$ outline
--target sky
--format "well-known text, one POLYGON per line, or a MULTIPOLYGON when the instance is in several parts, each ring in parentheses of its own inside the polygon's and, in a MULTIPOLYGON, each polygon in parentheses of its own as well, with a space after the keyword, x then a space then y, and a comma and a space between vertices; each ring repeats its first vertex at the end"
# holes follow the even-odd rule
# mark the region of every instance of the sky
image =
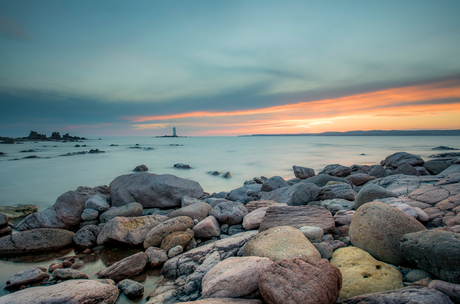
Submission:
POLYGON ((80 136, 146 136, 171 135, 174 125, 179 136, 230 136, 252 134, 292 134, 360 130, 397 130, 460 129, 460 0, 359 1, 355 0, 301 1, 244 0, 104 1, 0 0, 0 136, 27 136, 31 130, 50 136, 53 131, 80 136))

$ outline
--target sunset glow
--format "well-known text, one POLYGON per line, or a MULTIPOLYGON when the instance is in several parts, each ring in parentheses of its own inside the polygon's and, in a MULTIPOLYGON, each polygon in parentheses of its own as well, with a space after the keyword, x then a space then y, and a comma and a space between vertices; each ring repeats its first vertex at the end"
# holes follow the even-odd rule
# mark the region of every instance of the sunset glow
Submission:
POLYGON ((414 129, 430 127, 435 129, 444 128, 460 128, 460 83, 440 82, 432 84, 396 88, 341 97, 333 99, 318 100, 258 109, 226 112, 208 112, 204 111, 180 113, 171 115, 130 117, 124 117, 134 123, 133 127, 140 130, 153 129, 170 124, 181 125, 185 119, 187 124, 212 124, 217 128, 198 134, 205 135, 225 134, 230 135, 265 133, 273 134, 294 133, 314 133, 330 131, 368 130, 383 129, 387 130, 396 129, 414 129))

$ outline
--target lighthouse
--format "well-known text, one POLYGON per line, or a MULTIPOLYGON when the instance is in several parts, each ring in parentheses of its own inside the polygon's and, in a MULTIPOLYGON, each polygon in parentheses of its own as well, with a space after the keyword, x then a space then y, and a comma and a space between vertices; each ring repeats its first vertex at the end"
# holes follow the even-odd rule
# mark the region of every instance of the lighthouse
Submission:
POLYGON ((176 132, 176 127, 173 127, 173 136, 172 134, 173 137, 177 137, 176 132))

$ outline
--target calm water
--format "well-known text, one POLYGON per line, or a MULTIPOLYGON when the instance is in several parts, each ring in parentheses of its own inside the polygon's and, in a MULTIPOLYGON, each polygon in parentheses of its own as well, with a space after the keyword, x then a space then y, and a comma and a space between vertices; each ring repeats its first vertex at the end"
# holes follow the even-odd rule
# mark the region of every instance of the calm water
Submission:
MULTIPOLYGON (((231 190, 241 186, 245 180, 249 180, 256 176, 270 177, 276 175, 286 178, 293 178, 292 165, 311 167, 317 172, 327 165, 336 163, 348 166, 355 164, 376 164, 392 153, 403 151, 419 155, 427 161, 429 155, 439 152, 430 150, 439 145, 460 148, 460 137, 200 137, 178 138, 126 137, 112 137, 114 138, 91 139, 78 143, 44 142, 27 142, 23 144, 7 145, 0 145, 0 151, 7 154, 0 157, 0 205, 35 204, 42 210, 52 205, 58 196, 69 190, 74 190, 79 186, 90 186, 107 185, 117 176, 131 173, 137 165, 144 164, 149 168, 148 172, 158 174, 171 174, 199 182, 205 191, 210 193, 231 190), (97 149, 107 152, 102 154, 91 154, 68 156, 59 156, 67 153, 90 150, 97 149), (232 172, 233 177, 229 179, 207 174, 208 171, 232 172), (175 163, 189 164, 193 169, 188 170, 172 168, 175 163), (30 155, 37 155, 39 159, 21 159, 30 155), (36 152, 21 153, 20 150, 36 150, 36 152), (88 147, 75 147, 76 143, 88 147), (131 149, 138 144, 141 149, 131 149)), ((10 276, 33 265, 42 265, 47 267, 53 260, 40 262, 26 263, 22 262, 0 261, 0 296, 8 292, 2 288, 10 276)), ((87 265, 82 271, 94 278, 94 274, 105 266, 100 259, 87 265)), ((145 295, 153 290, 159 277, 152 275, 140 279, 146 287, 145 295)), ((126 298, 120 297, 117 303, 130 303, 126 298)))

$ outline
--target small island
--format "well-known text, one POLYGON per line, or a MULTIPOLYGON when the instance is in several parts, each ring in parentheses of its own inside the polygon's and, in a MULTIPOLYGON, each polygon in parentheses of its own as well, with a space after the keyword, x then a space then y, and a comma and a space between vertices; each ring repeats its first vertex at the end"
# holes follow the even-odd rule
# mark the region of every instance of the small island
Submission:
POLYGON ((68 142, 66 141, 74 142, 83 140, 87 140, 87 138, 75 136, 70 136, 68 132, 62 136, 61 136, 59 132, 52 132, 52 136, 48 137, 44 134, 39 134, 39 133, 35 131, 31 131, 29 135, 30 136, 20 138, 2 137, 0 137, 0 143, 7 144, 13 144, 17 142, 30 141, 59 141, 68 142))

